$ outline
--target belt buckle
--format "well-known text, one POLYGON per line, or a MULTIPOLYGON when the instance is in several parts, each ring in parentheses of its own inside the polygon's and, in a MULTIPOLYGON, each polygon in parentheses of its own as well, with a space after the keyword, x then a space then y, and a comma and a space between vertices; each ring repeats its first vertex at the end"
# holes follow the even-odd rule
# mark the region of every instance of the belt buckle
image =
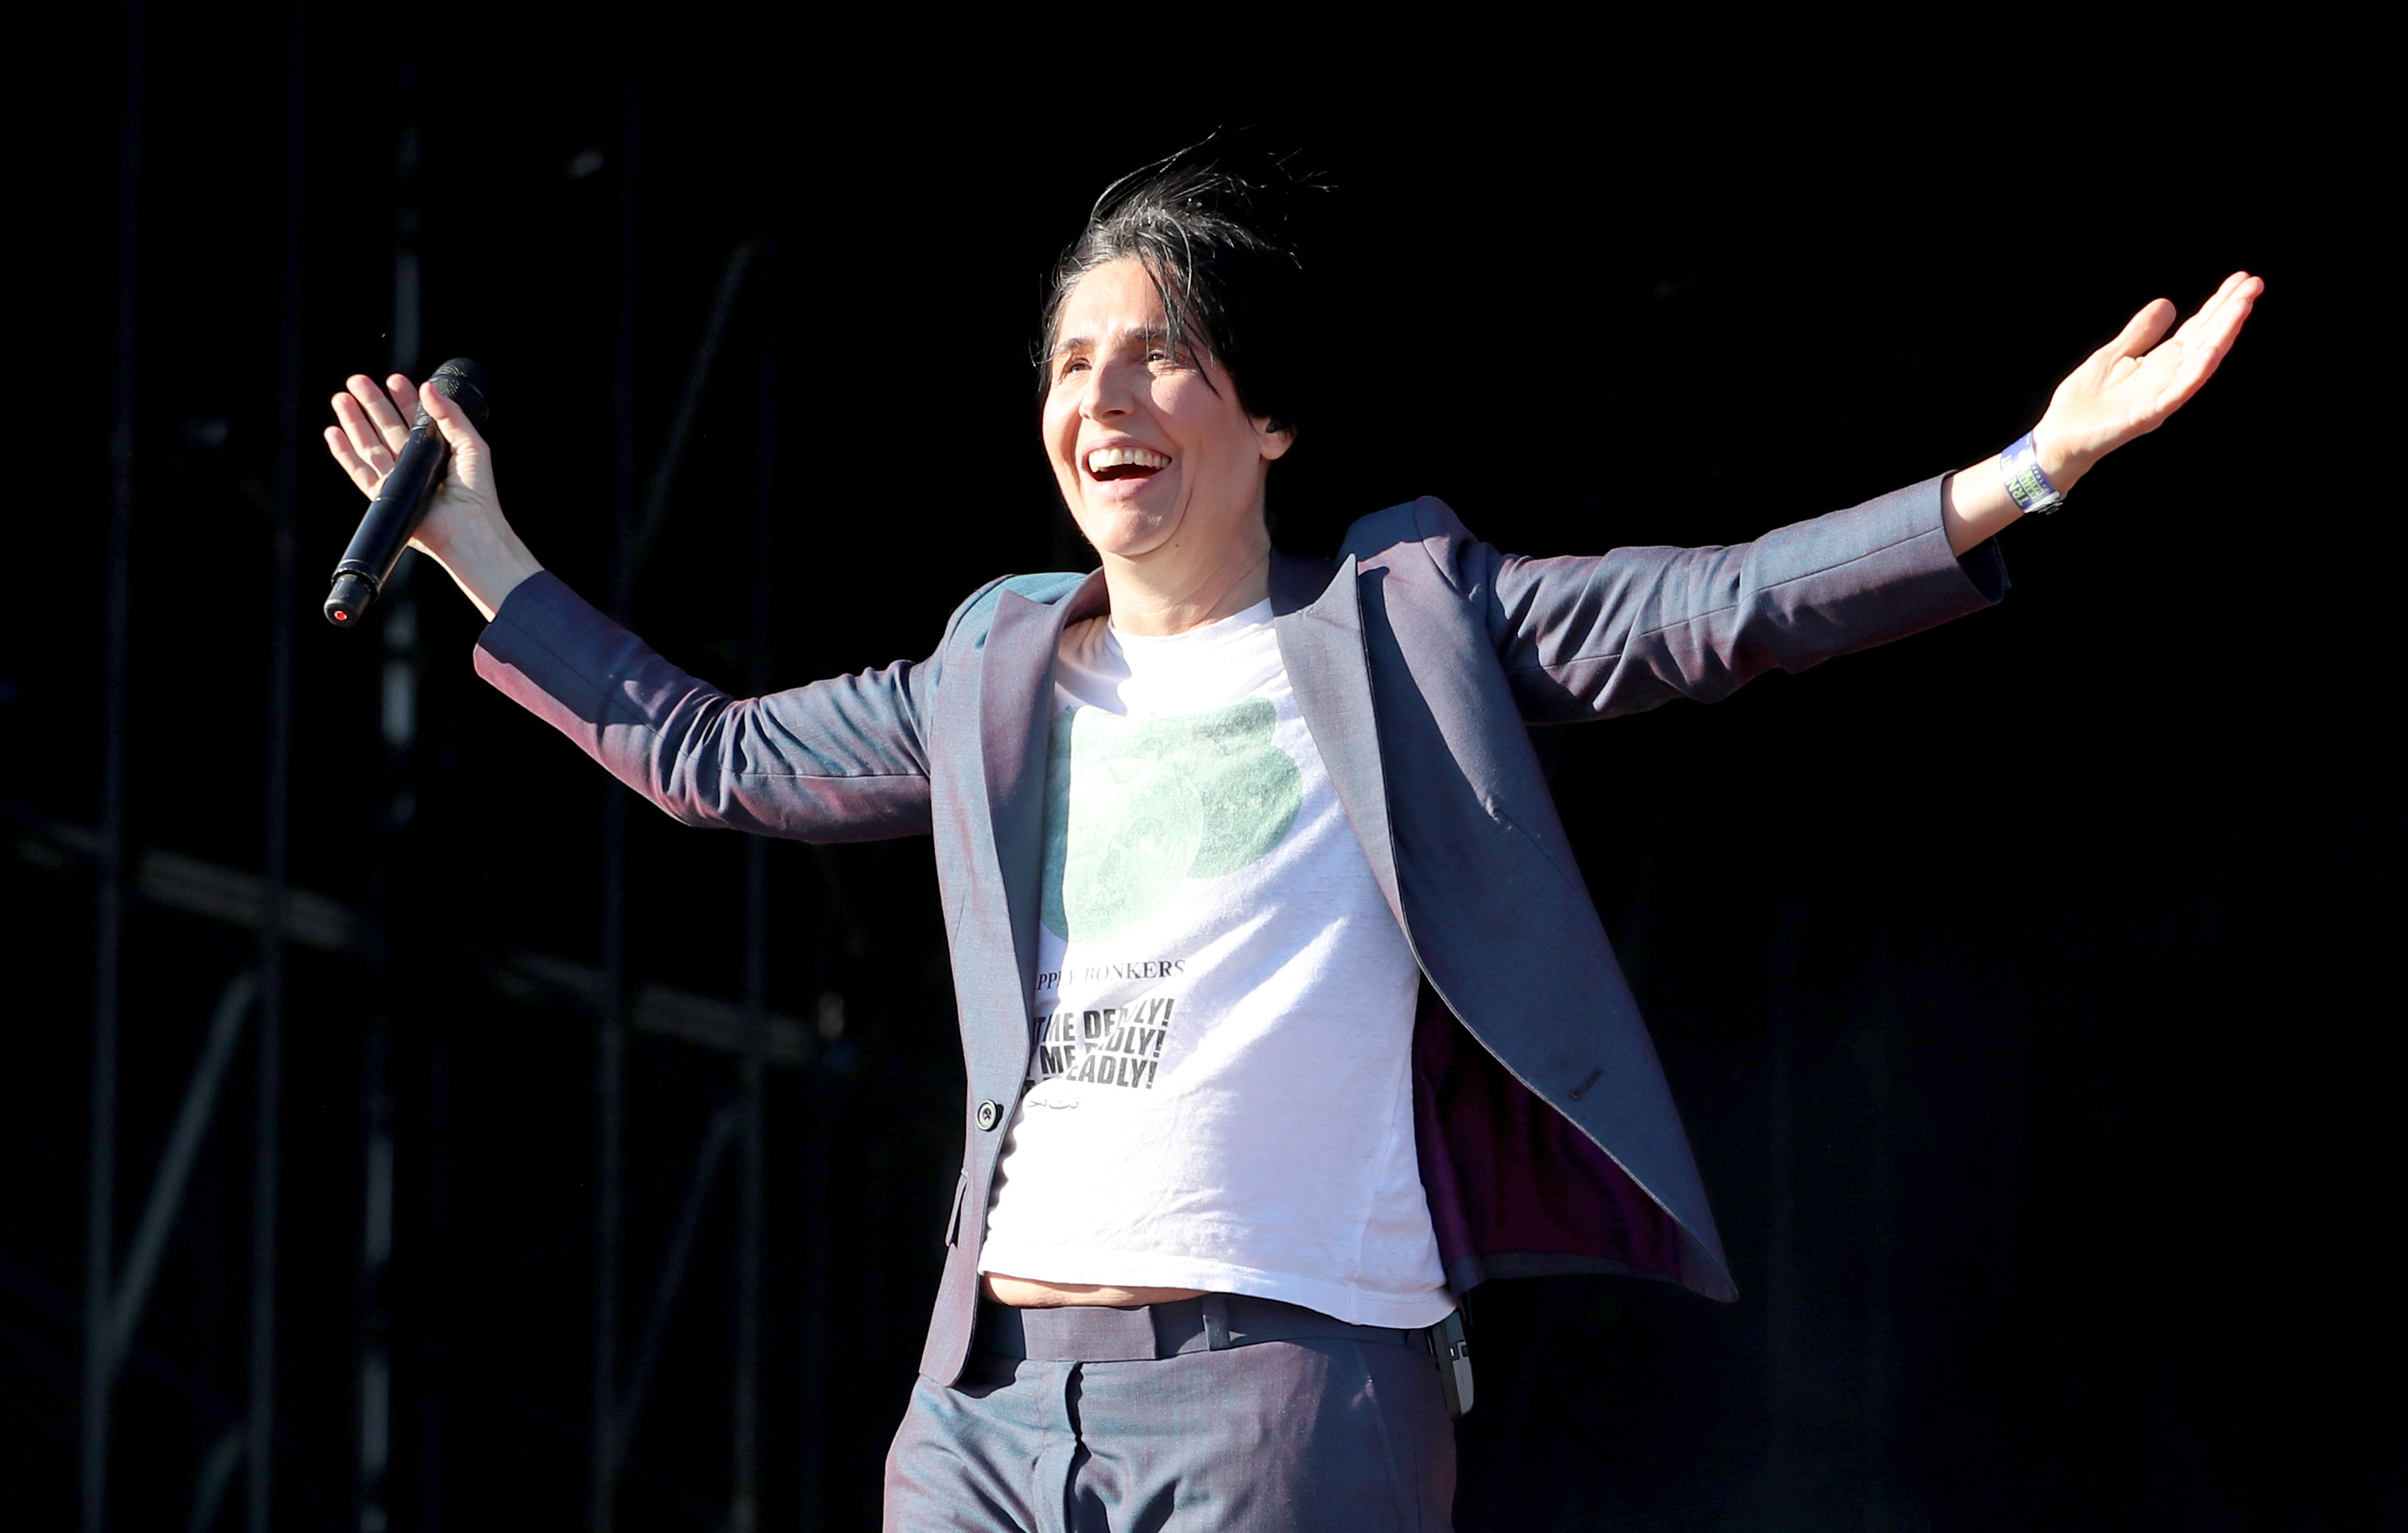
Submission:
POLYGON ((1451 1417, 1457 1420, 1471 1410, 1474 1401, 1474 1382, 1462 1309, 1458 1308, 1440 1322, 1415 1334, 1423 1348, 1433 1355, 1439 1369, 1442 1389, 1451 1417))

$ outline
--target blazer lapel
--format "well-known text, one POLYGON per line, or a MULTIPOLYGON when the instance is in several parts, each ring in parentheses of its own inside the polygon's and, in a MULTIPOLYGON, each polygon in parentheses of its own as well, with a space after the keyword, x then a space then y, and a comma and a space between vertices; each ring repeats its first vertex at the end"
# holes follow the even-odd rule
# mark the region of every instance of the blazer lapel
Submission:
POLYGON ((1002 590, 985 640, 980 683, 980 747, 993 841, 1021 977, 1019 993, 1024 1003, 1032 991, 1037 962, 1036 932, 1041 875, 1043 795, 1055 659, 1062 632, 1067 624, 1108 610, 1100 570, 1063 601, 1037 602, 1008 587, 1002 590))
POLYGON ((1375 878, 1400 923, 1404 925, 1369 672, 1355 559, 1350 555, 1339 562, 1333 578, 1328 564, 1275 555, 1271 580, 1275 630, 1292 690, 1335 789, 1353 824, 1375 878))

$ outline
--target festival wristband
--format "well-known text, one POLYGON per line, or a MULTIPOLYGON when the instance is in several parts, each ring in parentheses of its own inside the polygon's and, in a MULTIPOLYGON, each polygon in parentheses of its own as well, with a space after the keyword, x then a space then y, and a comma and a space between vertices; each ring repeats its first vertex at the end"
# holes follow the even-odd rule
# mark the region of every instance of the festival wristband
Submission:
POLYGON ((2000 470, 2003 486, 2024 514, 2049 513, 2062 505, 2067 498, 2051 484, 2041 467, 2032 433, 2028 432, 2002 452, 2000 470))

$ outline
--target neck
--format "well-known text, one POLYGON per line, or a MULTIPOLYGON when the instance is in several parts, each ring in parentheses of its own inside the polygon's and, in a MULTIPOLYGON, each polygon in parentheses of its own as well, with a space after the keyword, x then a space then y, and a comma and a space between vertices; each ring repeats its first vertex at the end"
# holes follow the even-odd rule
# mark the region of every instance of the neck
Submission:
POLYGON ((1103 567, 1113 626, 1122 631, 1143 636, 1175 635, 1246 610, 1268 598, 1271 544, 1260 516, 1250 519, 1246 535, 1208 547, 1185 547, 1176 542, 1135 558, 1103 555, 1103 567))

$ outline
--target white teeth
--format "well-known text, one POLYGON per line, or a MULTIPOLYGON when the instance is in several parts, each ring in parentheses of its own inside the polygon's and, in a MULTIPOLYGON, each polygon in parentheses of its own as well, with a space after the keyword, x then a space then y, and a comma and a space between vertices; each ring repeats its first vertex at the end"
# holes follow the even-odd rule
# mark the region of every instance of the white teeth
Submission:
POLYGON ((1087 470, 1092 473, 1113 468, 1132 466, 1157 470, 1168 467, 1170 460, 1168 456, 1145 449, 1133 447, 1108 447, 1092 450, 1087 456, 1087 470))

